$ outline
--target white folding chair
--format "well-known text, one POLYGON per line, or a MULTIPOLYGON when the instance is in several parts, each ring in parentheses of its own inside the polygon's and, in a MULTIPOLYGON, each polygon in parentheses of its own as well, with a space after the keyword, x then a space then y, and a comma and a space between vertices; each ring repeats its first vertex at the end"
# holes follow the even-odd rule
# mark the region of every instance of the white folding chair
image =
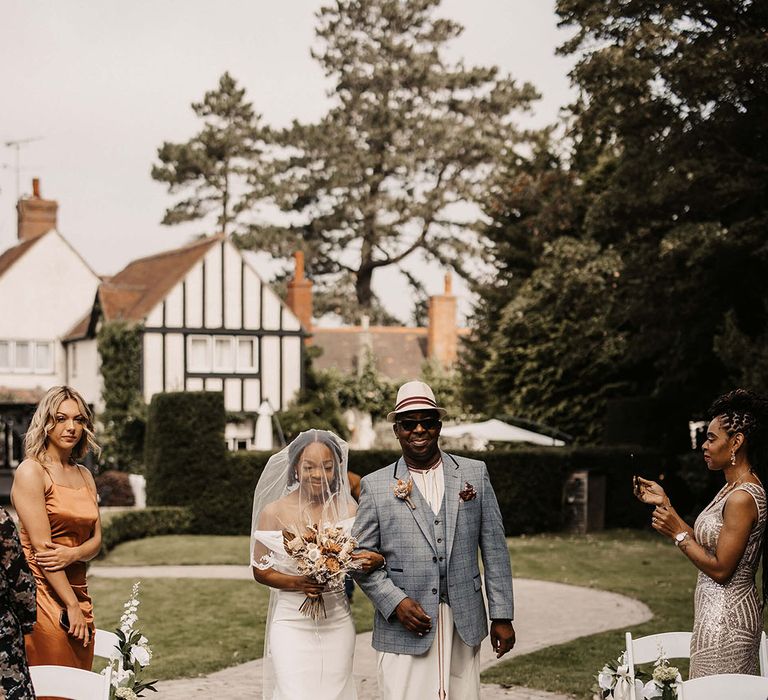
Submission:
POLYGON ((96 629, 94 641, 94 657, 105 658, 103 659, 111 660, 120 658, 120 653, 118 648, 119 640, 116 634, 107 630, 96 629))
POLYGON ((761 635, 759 650, 759 659, 760 675, 763 677, 768 677, 768 639, 764 630, 761 635))
POLYGON ((78 668, 49 665, 42 665, 38 666, 30 666, 30 673, 34 690, 37 696, 52 696, 74 700, 108 700, 110 688, 110 674, 108 670, 104 675, 78 668))
MULTIPOLYGON (((662 652, 667 659, 690 658, 691 632, 666 632, 634 639, 629 631, 625 635, 626 649, 626 660, 630 676, 635 679, 635 665, 655 662, 662 652)), ((634 700, 643 700, 635 697, 634 687, 631 692, 634 700)))
POLYGON ((737 674, 720 674, 701 677, 684 681, 682 685, 681 700, 766 700, 768 696, 768 677, 737 674))

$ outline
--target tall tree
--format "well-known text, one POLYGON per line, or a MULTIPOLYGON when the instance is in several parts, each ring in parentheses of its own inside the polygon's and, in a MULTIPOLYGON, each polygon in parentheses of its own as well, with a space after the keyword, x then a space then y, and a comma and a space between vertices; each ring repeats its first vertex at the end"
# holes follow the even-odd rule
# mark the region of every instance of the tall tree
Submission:
POLYGON ((283 256, 297 248, 305 249, 309 272, 318 281, 351 274, 359 307, 366 312, 374 305, 373 278, 376 270, 399 263, 418 252, 466 275, 465 262, 480 249, 477 242, 477 212, 463 205, 478 202, 498 161, 506 157, 524 137, 513 125, 514 112, 528 108, 537 95, 531 84, 519 85, 493 67, 472 67, 449 63, 444 56, 445 45, 463 31, 458 23, 434 16, 440 0, 340 0, 319 10, 317 33, 321 47, 312 54, 333 83, 331 108, 317 124, 296 123, 275 136, 283 151, 276 156, 265 190, 257 189, 256 197, 266 194, 298 224, 254 228, 239 240, 243 246, 269 250, 283 256))
POLYGON ((171 225, 203 219, 214 213, 218 232, 230 233, 238 216, 246 206, 246 179, 258 166, 263 132, 259 125, 259 118, 250 103, 245 101, 245 90, 238 87, 235 80, 226 71, 219 80, 217 88, 206 93, 202 101, 192 105, 193 112, 204 122, 202 130, 185 143, 165 142, 156 152, 160 163, 153 165, 151 174, 154 179, 167 184, 170 194, 183 194, 182 198, 166 210, 162 224, 171 225))

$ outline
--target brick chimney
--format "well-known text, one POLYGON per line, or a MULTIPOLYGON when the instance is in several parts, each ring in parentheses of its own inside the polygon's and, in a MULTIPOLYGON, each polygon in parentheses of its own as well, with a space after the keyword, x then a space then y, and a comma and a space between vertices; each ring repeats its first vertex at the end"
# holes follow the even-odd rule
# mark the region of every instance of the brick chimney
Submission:
POLYGON ((428 340, 427 345, 428 359, 437 361, 444 368, 449 368, 456 362, 458 349, 457 308, 456 297, 452 295, 452 280, 449 272, 445 276, 445 283, 444 294, 430 297, 428 320, 428 340))
POLYGON ((38 177, 32 180, 33 194, 29 197, 19 199, 17 205, 18 239, 22 241, 33 239, 57 227, 57 217, 58 203, 53 200, 43 200, 40 195, 40 185, 38 177))
MULTIPOLYGON (((314 283, 304 277, 304 255, 302 251, 296 251, 294 255, 295 263, 295 271, 293 279, 288 284, 286 302, 288 306, 298 318, 305 331, 311 334, 312 330, 313 298, 312 288, 314 283)), ((311 344, 311 339, 306 337, 305 341, 307 345, 311 344)))

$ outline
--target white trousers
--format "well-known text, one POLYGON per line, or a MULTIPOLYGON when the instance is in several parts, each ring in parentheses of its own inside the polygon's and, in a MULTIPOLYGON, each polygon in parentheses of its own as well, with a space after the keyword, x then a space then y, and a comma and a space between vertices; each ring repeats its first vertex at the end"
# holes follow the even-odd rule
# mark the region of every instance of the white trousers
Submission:
POLYGON ((386 652, 378 652, 377 676, 380 695, 382 700, 474 700, 480 699, 479 658, 479 646, 471 647, 465 644, 454 627, 452 612, 450 606, 441 603, 439 607, 438 622, 435 639, 429 651, 421 656, 386 652))

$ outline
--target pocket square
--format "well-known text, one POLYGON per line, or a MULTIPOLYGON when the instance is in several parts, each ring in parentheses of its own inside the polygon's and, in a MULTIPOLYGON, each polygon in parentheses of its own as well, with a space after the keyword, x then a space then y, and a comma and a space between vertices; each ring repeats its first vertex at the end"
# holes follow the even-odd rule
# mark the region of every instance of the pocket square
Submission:
POLYGON ((463 490, 460 491, 459 494, 460 499, 466 502, 475 499, 477 496, 477 492, 475 488, 469 481, 465 482, 463 490))

